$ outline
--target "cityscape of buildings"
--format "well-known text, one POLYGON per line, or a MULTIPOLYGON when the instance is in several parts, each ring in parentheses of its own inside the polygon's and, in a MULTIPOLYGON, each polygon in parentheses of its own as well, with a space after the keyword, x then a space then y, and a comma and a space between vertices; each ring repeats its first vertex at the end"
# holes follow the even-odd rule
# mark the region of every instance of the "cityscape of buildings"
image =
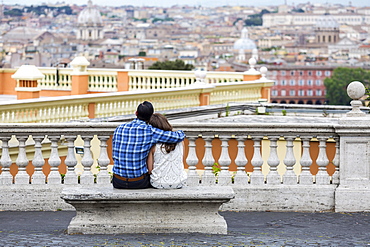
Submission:
POLYGON ((210 71, 245 71, 248 65, 248 60, 252 57, 269 69, 269 78, 275 80, 271 96, 272 102, 285 103, 300 103, 325 104, 325 87, 323 81, 337 66, 350 66, 365 67, 370 66, 370 7, 358 7, 331 3, 321 4, 311 3, 255 7, 237 6, 204 7, 200 6, 177 5, 170 7, 143 7, 127 6, 113 7, 96 5, 90 0, 84 6, 68 5, 64 3, 48 4, 38 6, 2 5, 0 11, 1 22, 0 26, 1 66, 5 68, 15 68, 27 63, 41 67, 66 67, 73 58, 79 55, 85 56, 90 62, 90 68, 133 68, 133 61, 143 61, 143 68, 147 68, 155 62, 160 61, 181 59, 186 63, 210 71))

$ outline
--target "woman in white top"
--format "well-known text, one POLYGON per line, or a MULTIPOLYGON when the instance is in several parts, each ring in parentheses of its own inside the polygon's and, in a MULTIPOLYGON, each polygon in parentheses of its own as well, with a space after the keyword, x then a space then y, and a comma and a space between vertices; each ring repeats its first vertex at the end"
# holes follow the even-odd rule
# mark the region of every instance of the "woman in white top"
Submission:
MULTIPOLYGON (((183 142, 180 143, 159 143, 153 146, 150 151, 147 160, 148 168, 150 175, 150 180, 151 184, 154 188, 163 189, 173 189, 185 187, 186 183, 187 175, 184 169, 183 160, 183 142)), ((149 122, 152 126, 166 131, 171 130, 172 132, 172 127, 169 123, 166 117, 158 113, 154 113, 151 118, 149 122)))

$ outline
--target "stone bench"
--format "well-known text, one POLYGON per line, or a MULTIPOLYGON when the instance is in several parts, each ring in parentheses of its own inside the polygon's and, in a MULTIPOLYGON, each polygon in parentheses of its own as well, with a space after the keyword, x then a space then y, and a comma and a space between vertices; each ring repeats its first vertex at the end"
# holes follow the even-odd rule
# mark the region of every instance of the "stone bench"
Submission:
POLYGON ((62 198, 76 209, 76 215, 71 221, 68 227, 68 234, 108 234, 131 233, 185 233, 194 232, 214 234, 227 234, 227 226, 226 222, 222 216, 218 214, 218 210, 223 203, 230 201, 235 196, 232 187, 220 186, 206 187, 208 186, 190 187, 174 190, 145 189, 137 190, 115 189, 111 187, 100 188, 96 187, 83 187, 77 186, 73 188, 65 188, 62 192, 62 198))

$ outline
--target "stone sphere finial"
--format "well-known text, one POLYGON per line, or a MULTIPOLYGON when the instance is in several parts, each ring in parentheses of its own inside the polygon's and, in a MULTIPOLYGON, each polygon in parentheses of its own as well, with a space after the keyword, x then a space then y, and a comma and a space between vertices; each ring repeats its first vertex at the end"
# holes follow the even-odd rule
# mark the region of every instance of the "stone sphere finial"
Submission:
POLYGON ((200 84, 199 83, 205 84, 203 83, 205 83, 205 79, 207 74, 207 71, 198 69, 199 70, 195 70, 194 72, 196 79, 196 83, 200 84))
POLYGON ((266 75, 268 70, 267 67, 263 66, 260 68, 261 78, 262 79, 266 79, 266 75))
POLYGON ((354 81, 350 83, 347 88, 347 93, 350 98, 354 100, 358 100, 364 96, 365 92, 365 88, 363 84, 361 82, 357 81, 354 81))
POLYGON ((255 66, 257 62, 256 63, 256 59, 252 57, 253 58, 250 58, 248 62, 249 62, 251 72, 252 71, 256 70, 255 69, 255 66))
POLYGON ((249 59, 249 65, 254 66, 255 66, 257 62, 256 63, 256 59, 252 57, 252 58, 249 59))
POLYGON ((361 82, 357 81, 354 81, 350 83, 347 88, 347 93, 349 97, 353 99, 350 103, 352 107, 352 110, 345 115, 348 117, 364 117, 366 114, 360 110, 361 105, 362 107, 362 103, 359 99, 363 97, 365 93, 365 88, 363 84, 361 82))

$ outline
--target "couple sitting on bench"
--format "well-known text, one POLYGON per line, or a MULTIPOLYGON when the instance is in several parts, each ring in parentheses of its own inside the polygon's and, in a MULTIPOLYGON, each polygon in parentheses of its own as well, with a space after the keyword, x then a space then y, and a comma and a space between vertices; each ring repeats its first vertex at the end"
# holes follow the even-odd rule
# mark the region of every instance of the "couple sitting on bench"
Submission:
POLYGON ((183 142, 185 135, 182 130, 172 131, 172 127, 165 116, 154 112, 154 108, 150 102, 145 101, 137 107, 136 114, 137 118, 130 122, 122 124, 116 128, 113 137, 113 158, 114 162, 113 171, 113 187, 119 189, 129 189, 158 188, 166 189, 177 188, 182 188, 186 183, 187 176, 183 164, 183 142))

